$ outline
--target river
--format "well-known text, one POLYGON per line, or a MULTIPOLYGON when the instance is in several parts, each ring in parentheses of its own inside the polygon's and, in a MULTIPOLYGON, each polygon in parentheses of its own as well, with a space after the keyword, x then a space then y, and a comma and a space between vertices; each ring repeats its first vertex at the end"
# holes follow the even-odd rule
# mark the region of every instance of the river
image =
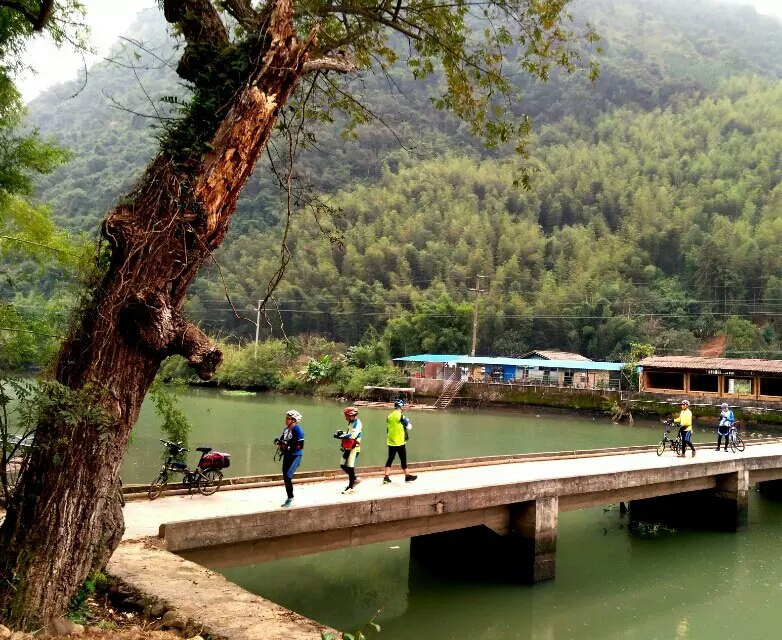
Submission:
MULTIPOLYGON (((326 624, 351 632, 375 616, 383 631, 369 635, 380 640, 506 639, 558 640, 567 639, 669 639, 778 638, 782 595, 782 505, 751 491, 749 530, 735 534, 706 531, 664 530, 644 536, 631 535, 616 505, 565 513, 560 516, 556 579, 532 587, 434 573, 410 559, 407 540, 223 570, 225 576, 243 587, 326 624)), ((413 460, 654 443, 660 438, 660 423, 646 422, 632 426, 611 424, 606 418, 496 410, 408 413, 414 424, 409 448, 413 460)), ((331 432, 342 426, 341 406, 334 402, 266 395, 233 397, 211 390, 194 390, 182 394, 183 404, 195 427, 191 440, 193 446, 204 444, 232 453, 231 476, 276 471, 270 442, 280 431, 285 410, 293 406, 301 412, 306 433, 305 470, 337 466, 338 454, 331 432)), ((157 419, 145 404, 123 471, 126 482, 146 481, 155 475, 160 452, 157 419)), ((365 430, 361 464, 383 464, 385 410, 361 410, 365 430)), ((696 431, 695 442, 711 442, 711 430, 696 431)), ((501 563, 504 559, 485 549, 486 562, 501 563)))
MULTIPOLYGON (((626 424, 614 425, 607 418, 573 414, 558 415, 539 410, 519 411, 490 409, 455 411, 411 411, 407 414, 413 423, 409 452, 410 460, 448 459, 471 456, 580 449, 657 443, 663 430, 658 423, 646 421, 631 427, 626 424)), ((306 435, 305 455, 301 467, 302 471, 339 467, 339 449, 332 433, 347 426, 341 412, 345 406, 334 401, 267 394, 231 395, 212 389, 190 389, 179 394, 183 407, 194 426, 190 439, 191 451, 197 446, 209 446, 232 454, 229 472, 234 476, 276 472, 280 466, 273 462, 273 440, 282 431, 285 412, 292 407, 303 413, 302 425, 306 435)), ((132 439, 122 472, 124 483, 149 483, 157 474, 162 451, 159 421, 148 400, 142 408, 139 420, 132 433, 132 439)), ((361 465, 383 465, 386 456, 385 431, 386 409, 361 408, 360 416, 364 427, 360 460, 361 465)), ((194 463, 197 458, 192 452, 188 461, 194 463)))

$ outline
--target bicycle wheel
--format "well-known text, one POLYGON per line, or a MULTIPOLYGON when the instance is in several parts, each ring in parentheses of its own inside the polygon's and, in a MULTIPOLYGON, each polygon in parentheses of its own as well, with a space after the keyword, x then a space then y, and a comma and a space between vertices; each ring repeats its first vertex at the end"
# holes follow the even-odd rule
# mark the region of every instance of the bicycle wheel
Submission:
POLYGON ((158 477, 152 482, 148 490, 148 496, 150 500, 156 499, 161 494, 168 482, 168 476, 165 471, 160 473, 158 477))
POLYGON ((739 452, 743 452, 745 449, 745 443, 737 433, 736 438, 736 445, 735 443, 736 448, 739 452))
POLYGON ((658 456, 661 456, 665 450, 665 441, 664 439, 659 442, 659 443, 656 450, 658 456))
POLYGON ((679 455, 680 451, 680 449, 681 441, 677 439, 678 440, 673 440, 671 443, 671 448, 676 455, 679 455))
POLYGON ((208 469, 198 478, 198 490, 201 494, 206 496, 214 494, 220 487, 223 477, 221 471, 214 469, 208 469))

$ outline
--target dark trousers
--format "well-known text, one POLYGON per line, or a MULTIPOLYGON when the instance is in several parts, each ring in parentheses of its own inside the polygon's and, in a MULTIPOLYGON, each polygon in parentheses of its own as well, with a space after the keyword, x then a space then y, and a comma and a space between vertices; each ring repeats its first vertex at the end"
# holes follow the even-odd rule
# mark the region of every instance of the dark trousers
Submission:
POLYGON ((682 455, 684 455, 686 451, 688 444, 694 455, 695 450, 691 440, 692 431, 682 431, 682 455))
POLYGON ((388 448, 388 457, 386 462, 385 467, 391 467, 396 456, 399 456, 401 467, 406 470, 407 468, 406 445, 393 446, 389 445, 388 448))
POLYGON ((724 447, 727 452, 729 442, 729 432, 727 431, 723 432, 719 429, 717 430, 718 436, 717 449, 719 449, 721 445, 721 441, 724 436, 725 440, 725 445, 724 447))
POLYGON ((293 490, 293 476, 301 461, 301 456, 284 456, 282 462, 282 474, 288 499, 294 497, 293 490))
POLYGON ((353 488, 355 483, 355 469, 344 464, 340 467, 348 476, 348 488, 353 488))

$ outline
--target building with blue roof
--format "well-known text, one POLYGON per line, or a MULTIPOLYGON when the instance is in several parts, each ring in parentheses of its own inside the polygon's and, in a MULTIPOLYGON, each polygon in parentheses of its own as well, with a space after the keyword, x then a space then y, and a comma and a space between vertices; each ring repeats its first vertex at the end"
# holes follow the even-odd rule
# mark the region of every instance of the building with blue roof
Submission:
POLYGON ((411 376, 435 379, 447 379, 458 378, 466 382, 478 382, 512 384, 528 384, 587 389, 621 389, 621 373, 624 363, 594 361, 583 359, 513 358, 507 357, 472 356, 453 354, 421 354, 393 359, 397 364, 411 372, 411 376))

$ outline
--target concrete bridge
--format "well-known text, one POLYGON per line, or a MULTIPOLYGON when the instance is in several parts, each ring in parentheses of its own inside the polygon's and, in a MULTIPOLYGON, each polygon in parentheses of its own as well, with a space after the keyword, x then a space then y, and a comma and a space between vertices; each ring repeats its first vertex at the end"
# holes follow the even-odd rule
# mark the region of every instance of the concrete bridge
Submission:
POLYGON ((682 513, 682 506, 667 501, 688 493, 685 510, 690 515, 697 511, 701 524, 734 531, 746 527, 749 485, 761 482, 772 489, 782 477, 782 441, 766 441, 749 445, 744 453, 733 454, 702 447, 695 458, 676 458, 669 451, 659 458, 650 447, 500 457, 437 463, 443 467, 421 472, 416 483, 404 483, 398 474, 391 485, 383 485, 379 475, 366 476, 353 495, 340 495, 345 481, 313 478, 296 485, 296 505, 288 510, 279 507, 285 493, 278 485, 220 492, 210 497, 178 495, 126 505, 127 539, 159 534, 165 548, 205 566, 216 567, 253 563, 411 537, 411 552, 430 558, 463 560, 476 553, 488 554, 509 579, 534 582, 554 577, 558 518, 559 512, 618 502, 632 502, 631 513, 657 506, 682 513))

